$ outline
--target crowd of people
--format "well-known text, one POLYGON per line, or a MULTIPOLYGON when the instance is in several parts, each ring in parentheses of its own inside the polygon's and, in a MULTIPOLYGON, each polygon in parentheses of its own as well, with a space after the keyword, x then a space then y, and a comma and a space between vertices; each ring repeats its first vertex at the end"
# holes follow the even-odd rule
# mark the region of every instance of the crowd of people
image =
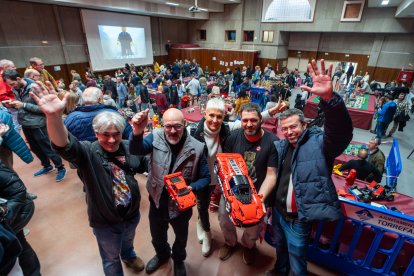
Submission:
MULTIPOLYGON (((263 195, 264 208, 272 211, 272 226, 277 238, 275 245, 278 254, 272 274, 307 275, 306 253, 312 222, 321 220, 334 221, 342 216, 339 201, 331 176, 335 157, 342 153, 352 139, 352 122, 342 97, 333 91, 332 66, 326 69, 323 59, 319 68, 314 60, 310 64, 294 108, 289 108, 288 102, 298 78, 296 70, 278 78, 269 64, 263 71, 257 65, 253 70, 248 66, 211 74, 207 68, 203 71, 196 61, 177 61, 169 66, 142 67, 127 64, 112 76, 97 76, 89 70, 85 75, 85 85, 77 71, 71 71, 72 79, 67 91, 63 81, 56 82, 44 67, 42 60, 37 57, 30 59, 30 66, 21 77, 11 60, 0 60, 0 119, 0 143, 1 147, 0 176, 0 199, 5 198, 9 213, 0 218, 0 234, 8 239, 10 249, 0 259, 0 275, 7 274, 18 258, 24 275, 40 275, 40 262, 24 235, 24 229, 33 214, 36 195, 27 192, 24 184, 13 167, 13 151, 26 163, 33 162, 32 151, 40 161, 42 168, 32 174, 37 177, 56 170, 56 182, 62 181, 68 173, 62 162, 64 158, 76 170, 85 192, 89 223, 96 238, 105 275, 123 275, 122 262, 136 272, 144 270, 150 275, 171 258, 174 263, 174 275, 186 275, 186 247, 193 208, 181 212, 170 198, 164 184, 164 175, 181 172, 190 190, 196 194, 198 219, 195 226, 203 257, 211 254, 212 235, 209 210, 218 210, 220 232, 225 242, 219 250, 219 257, 223 262, 232 256, 238 242, 236 228, 230 220, 214 169, 217 152, 241 153, 248 167, 249 176, 259 194, 263 195), (145 264, 133 246, 136 229, 141 221, 140 208, 142 182, 138 184, 134 174, 148 173, 146 187, 149 194, 149 226, 155 255, 145 264), (302 110, 310 93, 321 97, 320 109, 326 115, 321 128, 308 125, 302 110), (199 103, 203 93, 208 95, 203 118, 195 124, 187 125, 180 108, 199 103), (260 104, 251 102, 248 92, 261 81, 274 81, 260 104), (284 140, 264 130, 261 124, 278 114, 284 140), (152 113, 162 117, 162 128, 149 129, 152 113), (173 228, 175 238, 171 247, 168 241, 168 226, 173 228), (232 105, 227 103, 223 98, 233 93, 237 99, 232 105), (323 192, 327 195, 323 197, 315 196, 323 192)), ((378 179, 384 169, 377 150, 386 124, 395 121, 389 136, 404 125, 385 111, 394 108, 398 114, 407 114, 409 108, 401 103, 404 98, 400 95, 392 107, 387 107, 389 96, 378 114, 387 120, 378 119, 376 132, 379 138, 370 142, 371 162, 376 164, 370 172, 360 177, 378 179)), ((243 250, 242 258, 245 265, 254 265, 256 243, 262 232, 262 223, 244 229, 240 240, 243 250)), ((367 158, 367 152, 361 152, 359 156, 364 162, 367 158)))

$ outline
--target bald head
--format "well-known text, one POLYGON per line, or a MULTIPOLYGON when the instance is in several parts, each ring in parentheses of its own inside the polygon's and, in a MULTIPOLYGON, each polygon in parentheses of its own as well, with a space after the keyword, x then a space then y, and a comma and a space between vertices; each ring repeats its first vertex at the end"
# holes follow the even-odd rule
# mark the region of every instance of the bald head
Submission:
POLYGON ((103 96, 101 90, 95 87, 89 87, 82 93, 82 97, 84 105, 92 105, 99 104, 103 102, 103 96))
POLYGON ((365 160, 368 156, 368 150, 364 148, 361 148, 358 152, 358 156, 361 160, 365 160))
POLYGON ((170 120, 178 121, 182 122, 184 125, 184 117, 182 113, 179 109, 173 108, 169 108, 168 111, 167 109, 163 115, 163 121, 172 121, 170 120))

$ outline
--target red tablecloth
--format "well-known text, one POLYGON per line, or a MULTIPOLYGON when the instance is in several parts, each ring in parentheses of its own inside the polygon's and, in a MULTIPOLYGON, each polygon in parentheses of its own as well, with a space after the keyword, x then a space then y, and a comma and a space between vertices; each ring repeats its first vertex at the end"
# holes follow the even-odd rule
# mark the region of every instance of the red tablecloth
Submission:
MULTIPOLYGON (((370 129, 375 107, 375 96, 370 95, 369 99, 368 108, 367 110, 363 110, 351 108, 348 108, 348 111, 352 120, 354 127, 364 129, 370 129)), ((316 118, 317 114, 317 109, 318 103, 311 102, 317 95, 312 95, 307 101, 304 110, 305 117, 312 118, 316 118)))
POLYGON ((181 110, 182 114, 183 112, 184 117, 187 122, 197 122, 201 120, 203 116, 204 115, 200 113, 200 109, 196 106, 191 106, 193 107, 188 107, 181 110), (191 109, 194 109, 194 112, 186 112, 191 109))

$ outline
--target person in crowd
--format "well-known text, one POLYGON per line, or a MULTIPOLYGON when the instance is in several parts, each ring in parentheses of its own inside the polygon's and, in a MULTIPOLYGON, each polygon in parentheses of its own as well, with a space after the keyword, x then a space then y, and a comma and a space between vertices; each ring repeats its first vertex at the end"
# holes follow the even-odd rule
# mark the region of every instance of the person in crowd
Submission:
POLYGON ((302 98, 301 94, 298 93, 296 96, 294 108, 298 109, 303 111, 304 106, 301 99, 302 98))
MULTIPOLYGON (((236 153, 240 153, 244 158, 249 172, 249 176, 252 180, 257 191, 259 191, 262 185, 270 185, 276 182, 276 174, 277 156, 275 147, 273 146, 273 142, 279 140, 275 135, 262 129, 262 119, 259 105, 255 103, 248 103, 241 107, 241 120, 242 128, 231 133, 224 143, 223 152, 236 153)), ((224 196, 221 197, 219 211, 219 217, 220 227, 225 239, 225 244, 220 248, 219 257, 222 261, 228 259, 231 255, 237 243, 237 235, 236 228, 229 218, 228 210, 226 210, 224 196)), ((248 265, 253 264, 255 256, 255 250, 256 242, 262 230, 262 223, 244 229, 242 237, 240 241, 243 247, 243 262, 248 265)))
POLYGON ((272 94, 269 97, 269 101, 267 103, 265 107, 265 111, 266 110, 270 109, 276 106, 278 101, 278 97, 277 99, 276 95, 272 94))
POLYGON ((247 92, 248 91, 250 91, 250 81, 246 76, 243 80, 243 81, 239 88, 239 91, 237 91, 238 93, 243 90, 247 92))
POLYGON ((197 97, 198 100, 198 97, 200 89, 200 84, 198 80, 196 78, 194 74, 193 74, 191 78, 191 81, 187 84, 186 89, 189 89, 190 94, 192 98, 192 105, 194 105, 194 102, 197 97))
POLYGON ((406 94, 402 92, 398 95, 398 99, 395 99, 394 102, 396 103, 397 107, 393 120, 393 125, 387 136, 388 137, 392 137, 398 127, 398 131, 403 131, 404 126, 405 127, 410 110, 410 107, 407 101, 405 101, 406 94))
POLYGON ((33 80, 34 81, 40 81, 41 74, 40 76, 40 74, 37 70, 33 69, 26 69, 24 73, 24 78, 28 78, 33 80))
POLYGON ((260 66, 256 65, 258 66, 255 66, 255 72, 254 70, 252 81, 260 80, 261 78, 261 74, 262 74, 260 66))
POLYGON ((51 165, 50 161, 51 159, 58 171, 55 180, 58 182, 62 181, 66 175, 66 170, 62 162, 62 160, 53 150, 50 145, 50 140, 46 128, 46 123, 45 116, 42 111, 35 102, 29 95, 33 88, 39 85, 44 86, 40 81, 36 83, 32 80, 27 78, 21 78, 19 74, 16 70, 8 69, 3 74, 3 80, 15 90, 16 100, 9 102, 10 106, 18 110, 18 119, 26 139, 29 144, 32 151, 39 159, 43 168, 33 174, 36 177, 49 173, 55 169, 51 165))
POLYGON ((283 84, 281 79, 278 79, 276 84, 272 86, 272 91, 271 91, 276 97, 277 100, 282 94, 285 94, 284 89, 285 91, 285 88, 283 84))
POLYGON ((86 84, 86 88, 91 87, 97 87, 97 81, 96 83, 95 78, 93 74, 89 72, 86 72, 85 74, 86 84))
MULTIPOLYGON (((2 59, 1 61, 0 59, 0 102, 12 100, 16 99, 15 98, 15 96, 13 92, 11 87, 5 83, 2 76, 4 71, 8 69, 17 69, 12 61, 6 59, 2 59)), ((22 129, 21 126, 18 121, 18 110, 15 109, 11 107, 6 107, 11 115, 12 115, 13 123, 16 131, 20 133, 21 129, 22 129)))
POLYGON ((133 128, 133 134, 130 140, 130 154, 151 155, 147 185, 147 189, 150 196, 150 203, 149 218, 152 241, 156 254, 147 264, 145 271, 149 274, 157 270, 160 266, 168 261, 171 256, 174 261, 174 276, 186 275, 185 261, 189 221, 192 215, 192 208, 180 212, 172 202, 165 187, 163 177, 168 174, 181 171, 189 189, 196 192, 206 187, 210 181, 210 175, 207 161, 205 145, 189 135, 184 125, 184 118, 181 111, 172 107, 163 114, 164 129, 156 129, 152 134, 143 138, 143 134, 148 122, 148 110, 136 114, 132 120, 133 128), (167 237, 167 231, 170 224, 175 232, 175 239, 172 249, 172 253, 167 237))
POLYGON ((117 98, 117 91, 116 84, 111 78, 109 75, 105 75, 107 76, 104 76, 103 85, 103 91, 105 91, 109 90, 113 93, 111 95, 115 102, 117 98))
POLYGON ((139 93, 141 102, 140 105, 140 109, 141 111, 146 109, 149 108, 150 98, 147 86, 148 78, 147 80, 146 78, 142 80, 142 84, 138 84, 137 89, 139 86, 139 93))
POLYGON ((248 95, 247 96, 247 91, 243 89, 241 89, 239 93, 238 97, 235 103, 236 105, 235 110, 236 114, 240 115, 242 108, 244 105, 250 102, 250 99, 248 95))
POLYGON ((349 82, 351 77, 354 73, 354 66, 351 62, 350 64, 347 71, 346 72, 346 84, 347 86, 349 82))
POLYGON ((79 106, 83 105, 82 93, 83 93, 79 87, 79 82, 75 80, 69 85, 69 91, 70 91, 76 94, 79 100, 78 103, 79 106))
POLYGON ((8 167, 13 171, 13 152, 19 156, 24 162, 28 164, 33 161, 33 157, 29 149, 24 141, 18 132, 14 129, 13 121, 11 116, 7 109, 0 105, 0 125, 2 132, 0 139, 0 160, 8 167))
POLYGON ((393 101, 393 97, 389 94, 385 96, 385 102, 382 107, 382 108, 378 109, 377 113, 378 115, 376 127, 376 139, 377 137, 381 143, 381 141, 382 137, 385 136, 386 131, 389 125, 392 121, 397 110, 397 104, 393 101))
MULTIPOLYGON (((187 129, 190 135, 199 141, 205 143, 207 149, 208 163, 210 174, 214 176, 214 164, 216 161, 216 154, 222 152, 224 147, 224 143, 231 132, 241 128, 242 124, 240 120, 224 123, 225 111, 225 103, 221 98, 217 97, 209 100, 206 105, 206 112, 202 120, 194 124, 189 125, 187 129)), ((197 207, 199 215, 199 219, 197 223, 197 238, 202 245, 202 256, 209 256, 211 249, 211 242, 212 236, 211 234, 208 210, 217 211, 221 195, 216 176, 212 178, 209 186, 204 189, 199 190, 196 194, 197 198, 197 207), (212 199, 210 203, 210 194, 212 199)), ((285 107, 284 102, 280 101, 273 108, 263 111, 260 115, 264 121, 271 119, 278 112, 282 111, 285 107)))
MULTIPOLYGON (((26 188, 24 184, 17 174, 10 168, 0 162, 0 198, 7 200, 7 205, 8 211, 4 221, 14 232, 20 244, 22 250, 18 257, 20 267, 23 271, 23 275, 37 276, 41 275, 40 270, 41 268, 39 260, 36 253, 26 239, 23 229, 29 222, 33 215, 35 207, 32 199, 27 194, 26 188)), ((7 265, 9 267, 2 267, 0 271, 5 270, 10 272, 15 263, 12 262, 7 265)), ((12 249, 10 248, 6 248, 6 252, 12 249)), ((0 137, 2 136, 2 132, 0 129, 0 137)), ((7 272, 0 275, 7 275, 7 272)))
POLYGON ((127 89, 123 82, 123 80, 121 77, 117 77, 116 81, 117 81, 116 85, 117 93, 117 102, 118 108, 120 108, 124 107, 126 98, 127 98, 127 93, 128 95, 127 89))
POLYGON ((144 269, 144 262, 136 255, 133 243, 137 226, 140 219, 140 193, 137 181, 135 180, 134 175, 146 171, 146 160, 142 157, 130 155, 128 149, 128 141, 122 140, 122 134, 126 125, 125 119, 116 112, 101 112, 94 118, 92 123, 94 132, 97 138, 96 142, 80 141, 68 132, 61 119, 66 103, 67 97, 60 101, 53 92, 53 87, 49 86, 49 91, 44 87, 35 90, 31 95, 46 116, 48 129, 54 149, 66 160, 74 164, 85 189, 89 223, 97 240, 105 275, 123 275, 121 260, 129 267, 138 272, 144 269))
POLYGON ((168 105, 166 96, 164 93, 164 87, 162 86, 158 86, 158 91, 155 96, 155 105, 153 105, 153 107, 154 113, 159 114, 157 115, 162 116, 167 109, 168 109, 168 105))
POLYGON ((362 79, 359 84, 360 89, 361 93, 368 93, 372 92, 371 88, 368 82, 363 79, 362 79))
POLYGON ((79 73, 78 74, 76 70, 72 69, 70 72, 72 77, 72 81, 75 80, 75 76, 76 77, 80 78, 80 74, 79 73))
MULTIPOLYGON (((86 89, 82 95, 84 105, 76 108, 68 115, 64 121, 64 123, 69 132, 74 136, 80 141, 87 141, 94 142, 97 138, 95 132, 93 128, 93 120, 98 113, 105 111, 113 112, 117 113, 117 108, 107 105, 103 104, 103 98, 102 93, 97 87, 91 87, 86 89)), ((132 131, 132 127, 127 123, 122 134, 123 139, 127 139, 132 131)))
POLYGON ((115 108, 117 108, 117 106, 115 102, 112 97, 112 93, 111 90, 106 90, 103 96, 103 104, 111 106, 115 108))
POLYGON ((180 99, 178 95, 178 91, 177 86, 173 84, 171 80, 167 80, 166 84, 168 88, 169 92, 169 105, 170 109, 172 107, 177 108, 180 102, 180 99))
POLYGON ((374 165, 367 161, 368 155, 368 150, 364 148, 361 148, 358 152, 357 157, 358 155, 358 160, 350 160, 348 161, 339 168, 339 171, 349 171, 352 169, 356 170, 356 178, 361 180, 363 181, 370 182, 374 179, 377 183, 381 182, 382 175, 381 175, 380 171, 376 169, 374 165))
POLYGON ((383 175, 385 168, 385 156, 383 152, 379 149, 379 140, 375 137, 370 139, 368 146, 369 153, 368 158, 368 162, 372 164, 379 172, 381 176, 383 175))
POLYGON ((313 221, 331 221, 338 220, 342 215, 340 204, 331 176, 334 159, 344 151, 352 139, 352 122, 342 98, 333 92, 331 77, 332 71, 332 64, 329 68, 326 75, 324 61, 321 59, 321 72, 313 59, 308 66, 308 70, 313 79, 313 87, 301 86, 307 91, 321 97, 321 106, 326 116, 324 130, 314 127, 308 128, 302 111, 294 108, 285 111, 279 115, 283 135, 285 139, 275 143, 277 154, 277 181, 263 185, 259 191, 263 196, 263 201, 272 208, 272 223, 275 233, 277 258, 274 268, 271 272, 277 274, 307 275, 307 268, 306 253, 308 249, 309 236, 313 221), (326 196, 322 197, 316 196, 325 190, 326 196))
POLYGON ((38 71, 41 75, 40 77, 40 81, 44 84, 46 84, 46 80, 47 81, 51 82, 56 91, 58 91, 58 87, 56 82, 53 76, 44 68, 44 65, 43 60, 37 57, 33 57, 29 59, 30 67, 27 69, 34 69, 38 71))

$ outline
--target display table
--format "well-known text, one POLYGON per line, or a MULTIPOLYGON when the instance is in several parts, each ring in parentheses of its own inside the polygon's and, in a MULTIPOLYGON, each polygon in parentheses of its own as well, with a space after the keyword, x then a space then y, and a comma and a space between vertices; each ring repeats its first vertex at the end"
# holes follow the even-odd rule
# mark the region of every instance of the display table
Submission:
POLYGON ((365 144, 360 142, 352 141, 351 142, 347 147, 347 148, 342 154, 335 158, 335 160, 334 164, 343 164, 351 160, 355 160, 358 159, 357 154, 359 150, 362 146, 368 146, 365 144))
MULTIPOLYGON (((342 275, 413 275, 414 271, 414 199, 396 192, 394 201, 376 201, 374 202, 396 208, 404 214, 344 198, 340 198, 342 211, 345 217, 337 222, 326 223, 320 222, 314 225, 314 230, 311 235, 312 239, 308 252, 308 259, 317 264, 331 269, 338 272, 342 275)), ((344 189, 345 178, 337 175, 332 175, 332 179, 337 189, 344 189)), ((362 187, 369 183, 356 180, 355 185, 362 187)))
POLYGON ((197 122, 201 120, 204 115, 200 113, 200 109, 196 106, 191 106, 193 107, 188 107, 180 110, 183 114, 184 118, 187 122, 197 122), (187 112, 192 109, 194 109, 194 111, 192 112, 187 112))
MULTIPOLYGON (((364 129, 370 129, 373 116, 375 112, 375 96, 364 94, 365 99, 364 103, 360 108, 347 107, 354 127, 364 129)), ((313 119, 317 117, 317 107, 319 103, 319 99, 316 95, 312 95, 307 101, 304 110, 305 117, 313 119)))

